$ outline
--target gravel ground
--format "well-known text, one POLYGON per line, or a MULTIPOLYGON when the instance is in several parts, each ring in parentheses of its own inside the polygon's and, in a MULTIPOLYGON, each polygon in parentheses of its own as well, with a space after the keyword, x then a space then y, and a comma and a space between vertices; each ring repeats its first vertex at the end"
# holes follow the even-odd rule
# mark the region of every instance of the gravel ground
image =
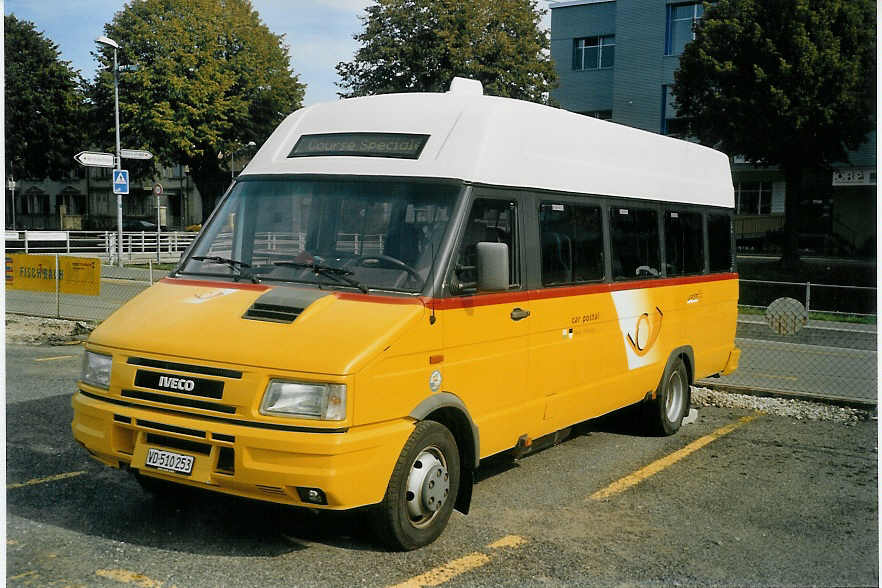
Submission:
POLYGON ((96 325, 86 321, 75 321, 22 315, 6 314, 6 342, 15 344, 38 345, 42 344, 53 345, 62 345, 73 341, 84 340, 96 325))
MULTIPOLYGON (((851 424, 876 417, 871 411, 796 399, 752 396, 698 387, 692 387, 692 407, 711 406, 755 410, 770 414, 802 420, 829 421, 851 424)), ((6 314, 6 342, 16 344, 37 344, 62 345, 73 341, 84 340, 96 325, 88 322, 6 314)))
POLYGON ((769 414, 788 417, 800 420, 831 421, 850 424, 876 417, 871 411, 797 399, 754 396, 721 391, 706 388, 692 387, 691 395, 692 405, 697 407, 710 406, 756 410, 769 414))

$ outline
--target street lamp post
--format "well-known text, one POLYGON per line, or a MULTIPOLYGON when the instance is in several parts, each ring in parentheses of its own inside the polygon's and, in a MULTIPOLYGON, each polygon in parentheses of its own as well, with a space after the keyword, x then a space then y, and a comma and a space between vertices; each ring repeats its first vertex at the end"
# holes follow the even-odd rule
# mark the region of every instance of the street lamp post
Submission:
POLYGON ((11 228, 15 230, 15 191, 16 183, 11 172, 8 181, 7 185, 11 193, 11 217, 12 223, 11 228))
MULTIPOLYGON (((118 65, 117 54, 119 47, 118 43, 111 39, 105 36, 101 36, 95 41, 113 48, 114 62, 114 86, 115 108, 116 159, 114 169, 121 169, 119 109, 118 88, 118 74, 119 70, 118 65)), ((122 226, 123 222, 122 207, 122 194, 117 194, 117 248, 118 266, 122 267, 123 263, 122 258, 123 249, 122 238, 122 226)), ((113 186, 113 180, 111 180, 111 186, 113 186)))

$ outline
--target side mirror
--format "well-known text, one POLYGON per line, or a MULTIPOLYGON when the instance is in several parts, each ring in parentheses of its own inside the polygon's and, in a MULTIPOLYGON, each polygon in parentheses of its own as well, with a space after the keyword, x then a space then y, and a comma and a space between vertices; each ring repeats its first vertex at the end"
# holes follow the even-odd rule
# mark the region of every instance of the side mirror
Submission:
POLYGON ((504 243, 488 242, 480 242, 476 244, 477 254, 477 288, 478 292, 487 291, 504 291, 509 289, 509 256, 508 245, 504 243))

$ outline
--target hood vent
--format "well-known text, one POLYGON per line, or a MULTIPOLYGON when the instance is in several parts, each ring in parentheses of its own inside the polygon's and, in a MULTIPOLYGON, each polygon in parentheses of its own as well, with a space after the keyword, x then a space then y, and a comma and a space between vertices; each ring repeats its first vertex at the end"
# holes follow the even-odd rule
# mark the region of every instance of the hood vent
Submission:
POLYGON ((275 287, 259 297, 245 313, 242 318, 252 320, 290 324, 314 301, 328 295, 328 292, 313 290, 283 287, 275 287))
POLYGON ((292 323, 300 314, 304 309, 300 308, 261 303, 256 301, 246 312, 242 317, 246 319, 269 321, 269 322, 292 323))

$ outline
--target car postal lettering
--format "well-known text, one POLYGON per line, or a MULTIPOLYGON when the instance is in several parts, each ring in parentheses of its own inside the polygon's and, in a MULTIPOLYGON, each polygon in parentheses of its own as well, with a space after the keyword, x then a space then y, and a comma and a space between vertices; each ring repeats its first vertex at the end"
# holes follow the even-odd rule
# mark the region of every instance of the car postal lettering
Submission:
POLYGON ((440 536, 454 510, 468 513, 475 471, 482 459, 505 451, 520 456, 566 427, 638 403, 648 432, 675 434, 690 406, 689 385, 697 379, 735 370, 740 354, 734 343, 738 290, 732 244, 733 191, 727 156, 712 149, 531 103, 483 95, 479 82, 456 78, 447 93, 373 96, 311 106, 293 113, 273 133, 230 188, 175 271, 108 317, 89 337, 74 404, 73 435, 99 462, 131 471, 148 492, 168 493, 185 486, 318 510, 363 509, 381 541, 394 549, 415 549, 440 536))

